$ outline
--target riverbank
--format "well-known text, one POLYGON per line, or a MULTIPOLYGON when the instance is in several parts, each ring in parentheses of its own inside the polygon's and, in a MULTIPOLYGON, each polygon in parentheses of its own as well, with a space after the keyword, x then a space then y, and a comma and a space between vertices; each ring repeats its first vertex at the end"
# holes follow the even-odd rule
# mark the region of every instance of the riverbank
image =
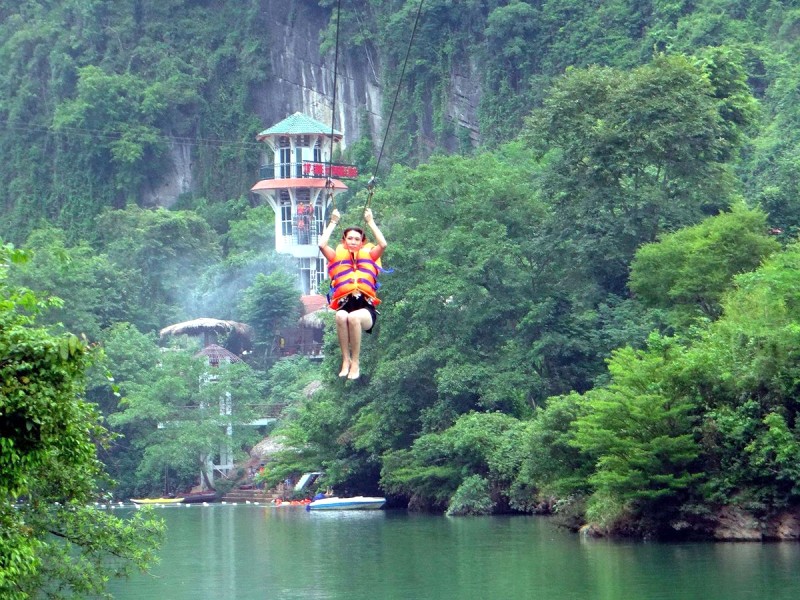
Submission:
MULTIPOLYGON (((741 542, 749 541, 758 542, 800 541, 800 508, 785 509, 767 517, 760 517, 739 507, 726 506, 719 509, 708 516, 691 523, 687 521, 668 524, 678 538, 700 539, 710 541, 741 542)), ((649 537, 641 535, 641 529, 633 524, 617 523, 613 529, 605 529, 595 524, 584 524, 576 529, 582 536, 599 538, 606 537, 612 538, 627 537, 649 537)))

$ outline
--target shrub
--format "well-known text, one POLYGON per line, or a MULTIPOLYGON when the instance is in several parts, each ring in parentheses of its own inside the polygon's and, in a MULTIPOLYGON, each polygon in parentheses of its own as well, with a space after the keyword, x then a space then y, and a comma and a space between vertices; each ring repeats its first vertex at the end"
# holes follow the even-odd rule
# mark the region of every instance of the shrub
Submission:
POLYGON ((458 488, 450 501, 446 514, 450 516, 483 515, 491 514, 496 504, 491 499, 488 480, 478 475, 472 475, 464 480, 458 488))

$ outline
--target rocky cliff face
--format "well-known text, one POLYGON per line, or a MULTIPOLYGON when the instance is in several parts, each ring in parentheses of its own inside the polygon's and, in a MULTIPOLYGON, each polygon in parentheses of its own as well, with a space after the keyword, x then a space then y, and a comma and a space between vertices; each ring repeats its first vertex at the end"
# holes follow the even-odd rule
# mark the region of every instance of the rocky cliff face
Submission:
MULTIPOLYGON (((322 9, 314 0, 263 0, 262 9, 269 16, 267 29, 262 32, 269 46, 269 63, 271 67, 263 82, 252 90, 253 106, 265 129, 298 111, 323 123, 332 124, 334 66, 336 62, 336 103, 335 128, 344 134, 343 149, 367 135, 371 136, 377 154, 386 132, 388 116, 383 114, 387 100, 390 105, 396 90, 384 90, 381 81, 382 64, 379 49, 371 45, 350 50, 341 43, 337 62, 333 48, 322 54, 320 50, 320 43, 330 15, 329 9, 322 9)), ((473 144, 480 143, 477 119, 477 110, 480 97, 480 79, 478 66, 473 62, 453 67, 449 82, 449 99, 444 114, 453 123, 468 130, 473 144)), ((145 205, 170 205, 180 194, 192 191, 194 178, 191 147, 175 144, 172 149, 172 172, 146 195, 145 205)), ((421 147, 437 147, 432 129, 431 106, 429 101, 423 115, 419 115, 421 147)), ((438 142, 454 152, 457 148, 458 142, 454 139, 438 142)))
POLYGON ((760 519, 744 510, 736 507, 723 507, 716 516, 716 524, 712 532, 713 539, 727 541, 797 541, 800 537, 800 510, 795 508, 781 511, 767 519, 760 519))
MULTIPOLYGON (((253 90, 256 111, 263 120, 265 128, 298 111, 325 123, 332 123, 333 91, 335 54, 332 50, 324 55, 320 54, 320 40, 330 14, 312 2, 300 0, 281 1, 277 0, 264 0, 264 10, 271 15, 269 29, 263 33, 270 46, 270 61, 272 69, 263 85, 253 90)), ((379 82, 380 67, 375 51, 348 52, 341 48, 336 73, 336 104, 335 127, 344 134, 344 145, 350 145, 364 134, 360 129, 363 111, 369 116, 370 129, 380 132, 383 97, 379 82)))
MULTIPOLYGON (((683 537, 721 541, 754 541, 758 542, 773 541, 800 541, 800 508, 791 508, 779 511, 767 517, 760 517, 739 507, 731 506, 724 506, 693 523, 684 522, 672 523, 673 528, 672 537, 679 538, 683 537)), ((610 529, 594 524, 578 524, 572 529, 577 529, 581 535, 589 537, 642 537, 642 531, 638 523, 625 521, 617 524, 610 529)))
MULTIPOLYGON (((320 51, 320 41, 330 13, 308 0, 264 0, 264 8, 271 16, 269 29, 263 33, 269 41, 271 71, 266 82, 253 91, 256 109, 266 128, 298 110, 324 123, 331 123, 332 114, 335 55, 333 49, 323 55, 320 51)), ((366 135, 371 135, 378 151, 386 131, 388 115, 384 115, 385 99, 391 104, 396 90, 384 90, 381 83, 382 64, 379 50, 372 45, 349 50, 341 42, 337 70, 335 127, 344 134, 344 148, 366 135), (364 114, 370 131, 362 131, 364 114)), ((472 62, 453 67, 449 83, 449 100, 445 109, 446 118, 469 131, 473 143, 479 143, 477 112, 480 96, 480 75, 478 65, 472 62)), ((422 145, 434 147, 430 101, 424 115, 420 115, 422 145)), ((451 150, 457 150, 457 140, 452 140, 451 150)))

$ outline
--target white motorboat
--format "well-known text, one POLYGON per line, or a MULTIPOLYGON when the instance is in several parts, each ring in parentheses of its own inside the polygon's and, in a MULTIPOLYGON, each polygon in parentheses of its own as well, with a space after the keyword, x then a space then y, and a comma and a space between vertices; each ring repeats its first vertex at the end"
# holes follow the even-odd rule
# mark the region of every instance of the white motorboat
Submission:
POLYGON ((312 501, 307 506, 307 510, 311 511, 316 510, 372 510, 379 509, 385 504, 386 500, 384 497, 367 497, 363 496, 345 497, 335 497, 335 496, 312 501))

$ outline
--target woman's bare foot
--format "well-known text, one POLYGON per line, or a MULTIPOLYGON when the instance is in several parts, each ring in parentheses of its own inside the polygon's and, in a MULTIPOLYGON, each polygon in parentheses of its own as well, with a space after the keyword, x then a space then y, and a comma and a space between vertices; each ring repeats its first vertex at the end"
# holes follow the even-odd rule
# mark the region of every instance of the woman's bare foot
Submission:
POLYGON ((350 380, 354 380, 359 378, 360 376, 360 369, 358 365, 351 365, 347 377, 350 380))
POLYGON ((347 377, 349 372, 350 372, 350 363, 348 362, 343 362, 342 365, 339 375, 339 377, 347 377))

